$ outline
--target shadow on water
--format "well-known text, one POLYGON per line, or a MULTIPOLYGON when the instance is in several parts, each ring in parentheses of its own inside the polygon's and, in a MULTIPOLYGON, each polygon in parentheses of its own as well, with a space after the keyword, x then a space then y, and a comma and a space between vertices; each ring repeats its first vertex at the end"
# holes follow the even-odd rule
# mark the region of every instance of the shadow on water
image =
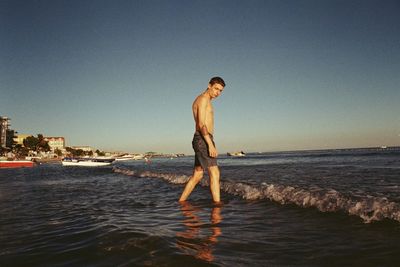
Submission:
POLYGON ((218 238, 222 233, 221 229, 218 225, 222 222, 221 210, 222 206, 214 206, 211 210, 209 220, 202 218, 205 213, 205 209, 194 206, 188 202, 183 202, 181 205, 181 211, 184 216, 183 223, 185 227, 184 229, 176 234, 177 238, 177 246, 184 254, 192 256, 196 258, 210 263, 214 261, 213 249, 218 242, 218 238))

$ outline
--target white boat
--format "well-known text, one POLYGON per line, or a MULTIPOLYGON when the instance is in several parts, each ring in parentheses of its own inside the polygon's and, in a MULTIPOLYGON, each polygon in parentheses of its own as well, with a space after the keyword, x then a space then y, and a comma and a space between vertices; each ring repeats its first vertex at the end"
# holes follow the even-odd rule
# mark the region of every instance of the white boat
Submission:
POLYGON ((243 157, 247 155, 242 151, 239 152, 228 152, 227 154, 228 156, 237 157, 243 157))
POLYGON ((65 166, 84 166, 89 167, 106 166, 111 164, 114 160, 115 159, 108 159, 88 158, 64 158, 62 161, 62 165, 65 166))
POLYGON ((133 156, 133 159, 136 160, 140 160, 144 159, 144 155, 142 154, 137 154, 133 156))
POLYGON ((139 160, 144 158, 144 156, 140 154, 136 155, 132 155, 128 154, 126 155, 115 157, 115 161, 122 161, 135 160, 139 160))
POLYGON ((114 158, 116 162, 117 161, 124 161, 133 160, 134 158, 134 156, 129 154, 125 154, 127 155, 119 156, 118 156, 114 158))

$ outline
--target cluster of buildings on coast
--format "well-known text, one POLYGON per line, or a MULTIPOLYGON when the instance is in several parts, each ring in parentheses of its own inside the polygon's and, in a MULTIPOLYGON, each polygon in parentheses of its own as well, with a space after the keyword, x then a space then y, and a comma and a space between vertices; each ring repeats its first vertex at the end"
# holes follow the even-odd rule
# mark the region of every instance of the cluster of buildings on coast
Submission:
MULTIPOLYGON (((24 140, 29 137, 33 137, 33 134, 21 134, 16 131, 11 129, 10 118, 2 116, 0 116, 0 147, 3 153, 4 154, 8 153, 12 153, 13 148, 17 146, 24 146, 24 140)), ((68 154, 66 147, 65 137, 43 136, 43 140, 47 143, 49 147, 49 151, 41 151, 38 155, 38 151, 29 151, 29 156, 39 156, 45 158, 52 158, 57 157, 64 156, 68 154)), ((70 147, 73 149, 78 150, 80 149, 84 151, 93 151, 88 145, 83 147, 70 147)))
MULTIPOLYGON (((114 157, 120 156, 129 153, 123 152, 103 152, 97 149, 94 149, 89 146, 66 146, 66 141, 65 137, 59 136, 43 136, 43 140, 50 146, 48 151, 28 151, 28 157, 35 157, 43 159, 58 159, 67 156, 74 156, 73 153, 77 152, 81 155, 89 155, 95 157, 99 156, 114 157)), ((13 151, 16 146, 24 147, 24 141, 29 137, 33 137, 33 134, 21 134, 11 128, 10 118, 4 116, 0 116, 0 156, 13 157, 13 151)), ((152 157, 177 157, 184 156, 184 154, 165 154, 153 152, 148 152, 144 154, 134 154, 135 156, 152 157)))

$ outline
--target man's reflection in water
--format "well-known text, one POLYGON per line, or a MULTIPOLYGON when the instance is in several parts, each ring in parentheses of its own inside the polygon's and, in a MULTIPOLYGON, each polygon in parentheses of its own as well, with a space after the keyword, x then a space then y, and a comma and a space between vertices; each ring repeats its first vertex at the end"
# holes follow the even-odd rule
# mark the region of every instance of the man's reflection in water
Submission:
POLYGON ((214 257, 212 253, 213 247, 218 241, 217 237, 221 235, 221 230, 218 224, 222 221, 221 212, 221 206, 214 206, 211 211, 210 222, 205 222, 201 220, 200 215, 204 214, 204 210, 193 206, 187 202, 181 202, 181 210, 185 218, 183 222, 186 227, 184 231, 177 233, 177 246, 186 254, 195 256, 197 258, 210 262, 214 261, 214 257))

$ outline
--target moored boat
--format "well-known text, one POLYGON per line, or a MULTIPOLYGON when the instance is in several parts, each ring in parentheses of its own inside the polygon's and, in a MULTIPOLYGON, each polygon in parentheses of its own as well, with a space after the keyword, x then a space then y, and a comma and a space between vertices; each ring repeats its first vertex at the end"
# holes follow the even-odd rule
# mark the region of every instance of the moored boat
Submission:
POLYGON ((64 158, 62 161, 62 165, 65 166, 84 166, 89 167, 106 166, 111 164, 114 160, 115 159, 109 159, 89 158, 64 158))
POLYGON ((122 161, 135 160, 139 160, 144 159, 144 155, 140 154, 136 154, 134 155, 130 154, 126 154, 126 155, 115 157, 115 160, 118 161, 122 161))
POLYGON ((34 162, 27 160, 9 160, 11 161, 5 160, 0 160, 0 168, 17 168, 28 167, 32 167, 36 164, 34 162))
POLYGON ((115 161, 124 161, 133 160, 134 158, 134 156, 129 154, 125 154, 125 155, 115 157, 115 159, 114 157, 115 161))
POLYGON ((238 157, 242 157, 246 156, 246 153, 242 151, 238 152, 229 152, 228 151, 227 156, 238 157))

